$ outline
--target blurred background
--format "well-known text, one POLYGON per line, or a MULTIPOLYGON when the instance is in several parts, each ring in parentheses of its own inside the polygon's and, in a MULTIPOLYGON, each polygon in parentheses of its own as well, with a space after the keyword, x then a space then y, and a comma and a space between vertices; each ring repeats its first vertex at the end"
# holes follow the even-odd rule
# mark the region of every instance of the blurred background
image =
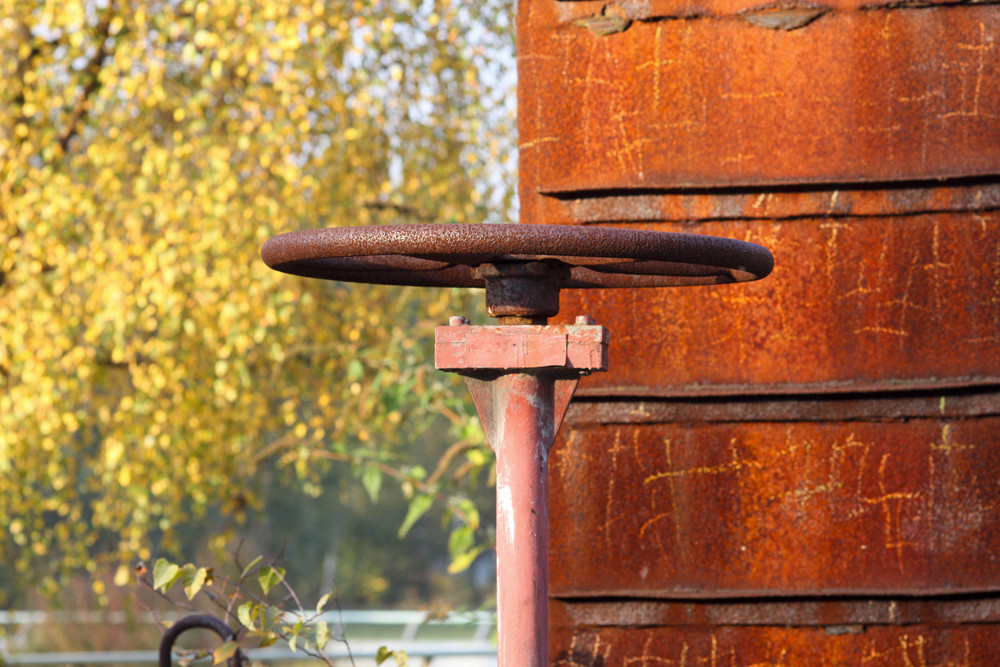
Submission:
POLYGON ((17 651, 152 648, 159 633, 134 621, 156 597, 135 593, 136 571, 161 557, 224 571, 261 553, 276 560, 307 607, 335 585, 344 609, 488 610, 494 598, 492 458, 461 382, 432 370, 432 330, 451 314, 478 314, 480 296, 461 291, 350 285, 300 279, 269 271, 257 257, 261 242, 283 231, 348 224, 504 222, 516 216, 512 6, 508 1, 362 1, 4 0, 0 5, 0 521, 0 601, 2 609, 59 612, 124 612, 100 625, 25 632, 9 614, 2 632, 20 637, 17 651))

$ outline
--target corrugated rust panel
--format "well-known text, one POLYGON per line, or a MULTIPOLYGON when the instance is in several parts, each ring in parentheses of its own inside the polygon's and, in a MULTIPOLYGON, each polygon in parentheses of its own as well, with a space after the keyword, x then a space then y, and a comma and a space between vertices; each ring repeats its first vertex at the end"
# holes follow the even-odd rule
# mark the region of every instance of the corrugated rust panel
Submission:
POLYGON ((965 595, 945 597, 885 597, 869 599, 832 597, 783 599, 674 601, 670 600, 570 600, 557 602, 554 606, 575 626, 607 627, 694 626, 804 626, 823 627, 834 632, 852 627, 858 630, 870 625, 902 625, 962 623, 1000 623, 1000 596, 992 595, 983 596, 965 595))
POLYGON ((599 35, 575 18, 582 6, 548 0, 527 0, 519 13, 519 128, 522 222, 536 222, 538 193, 556 194, 630 191, 661 188, 720 187, 816 183, 888 183, 1000 174, 1000 87, 989 84, 1000 76, 996 37, 1000 29, 1000 14, 993 5, 874 11, 833 10, 799 30, 768 29, 744 20, 746 16, 633 22, 619 33, 599 35))
POLYGON ((996 646, 1000 636, 1000 626, 994 624, 968 625, 854 626, 807 627, 743 626, 658 628, 642 627, 599 627, 574 625, 559 604, 551 616, 553 628, 550 651, 552 667, 638 667, 669 666, 742 667, 828 665, 878 667, 949 665, 957 667, 993 667, 996 663, 996 646))
POLYGON ((551 594, 556 597, 716 598, 720 597, 878 595, 1000 590, 1000 575, 994 563, 1000 551, 1000 448, 995 447, 1000 417, 954 420, 917 419, 895 422, 805 422, 578 424, 568 419, 550 457, 551 559, 551 594))
POLYGON ((768 247, 775 255, 775 270, 767 280, 746 285, 655 290, 604 290, 589 294, 567 289, 562 295, 562 314, 589 314, 611 331, 610 373, 584 378, 579 395, 666 396, 709 394, 804 393, 929 389, 1000 383, 1000 213, 992 211, 973 214, 949 213, 886 217, 704 222, 696 225, 643 223, 636 226, 653 229, 696 231, 753 241, 768 247))
MULTIPOLYGON (((787 13, 811 10, 823 13, 833 10, 844 10, 863 9, 869 11, 889 8, 938 6, 964 4, 974 4, 959 0, 944 2, 929 0, 910 0, 904 3, 897 0, 827 0, 821 4, 809 2, 761 2, 757 0, 622 0, 611 4, 625 16, 635 20, 740 16, 768 11, 783 10, 787 13)), ((564 21, 592 15, 600 11, 608 4, 603 0, 556 0, 561 17, 564 21)))
POLYGON ((632 194, 590 193, 586 196, 566 197, 537 197, 536 212, 549 223, 572 224, 602 224, 627 222, 761 219, 786 220, 827 217, 862 217, 951 212, 975 212, 994 211, 1000 208, 1000 183, 981 182, 935 186, 859 187, 855 185, 816 188, 810 187, 733 188, 726 190, 691 189, 632 194))
POLYGON ((688 289, 563 292, 561 317, 588 314, 611 331, 610 373, 584 379, 550 459, 552 664, 567 667, 627 665, 995 665, 1000 616, 1000 485, 1000 91, 1000 7, 987 4, 837 0, 821 3, 733 0, 522 0, 518 11, 521 222, 614 225, 715 235, 760 242, 775 255, 775 272, 759 284, 688 289))
POLYGON ((600 398, 576 399, 570 409, 570 420, 578 426, 601 424, 638 424, 654 422, 768 422, 835 421, 843 422, 864 421, 897 421, 916 418, 928 418, 953 420, 971 417, 1000 416, 1000 386, 941 392, 902 392, 853 395, 793 396, 698 397, 676 398, 669 400, 619 400, 609 402, 600 398))

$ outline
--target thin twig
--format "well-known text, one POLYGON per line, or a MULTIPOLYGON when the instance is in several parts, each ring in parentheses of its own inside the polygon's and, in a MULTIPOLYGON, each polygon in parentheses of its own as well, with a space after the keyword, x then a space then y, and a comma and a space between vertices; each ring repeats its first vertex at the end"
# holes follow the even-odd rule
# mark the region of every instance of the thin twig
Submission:
POLYGON ((355 663, 351 649, 345 633, 342 614, 342 607, 339 598, 339 588, 335 579, 332 580, 333 590, 333 599, 337 614, 340 631, 341 641, 344 645, 348 655, 348 660, 353 667, 355 663))
POLYGON ((430 486, 434 485, 439 481, 455 458, 463 452, 476 447, 474 444, 464 441, 460 441, 451 445, 440 458, 435 470, 427 480, 426 484, 430 486))
POLYGON ((398 480, 412 483, 418 489, 422 491, 426 489, 428 485, 425 481, 416 478, 409 474, 382 462, 374 461, 363 461, 355 457, 348 454, 326 450, 317 449, 310 451, 310 456, 332 460, 355 463, 372 466, 385 474, 398 480))

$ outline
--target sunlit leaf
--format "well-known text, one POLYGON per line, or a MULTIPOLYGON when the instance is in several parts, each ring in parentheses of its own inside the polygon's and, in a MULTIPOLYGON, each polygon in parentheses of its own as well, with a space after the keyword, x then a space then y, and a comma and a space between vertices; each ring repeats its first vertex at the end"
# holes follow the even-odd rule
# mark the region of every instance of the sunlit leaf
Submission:
POLYGON ((255 631, 256 627, 254 623, 255 607, 254 603, 247 601, 237 607, 237 617, 241 625, 251 631, 255 631))
POLYGON ((223 644, 212 651, 212 664, 213 666, 222 664, 229 660, 238 650, 238 644, 234 641, 230 641, 223 644))
POLYGON ((261 567, 258 576, 258 583, 265 595, 276 585, 280 583, 284 579, 285 571, 283 568, 277 568, 265 565, 261 567))
POLYGON ((303 621, 299 620, 289 631, 292 637, 288 641, 289 648, 294 653, 296 652, 298 640, 303 627, 303 621))
POLYGON ((241 574, 241 579, 246 578, 256 565, 258 565, 263 559, 263 555, 258 555, 244 568, 241 574))
POLYGON ((162 557, 155 562, 153 570, 153 585, 154 589, 166 592, 181 575, 181 569, 177 564, 169 562, 162 557))
POLYGON ((189 563, 184 566, 181 570, 181 578, 186 596, 190 601, 198 593, 208 580, 209 570, 203 567, 197 567, 189 563))
POLYGON ((382 645, 377 651, 375 659, 376 659, 376 665, 381 665, 390 658, 393 658, 397 667, 407 667, 409 663, 408 660, 408 655, 405 651, 399 650, 392 650, 382 645))
POLYGON ((329 624, 325 621, 317 621, 314 625, 314 646, 318 649, 322 649, 330 639, 330 635, 329 624))
POLYGON ((475 561, 487 548, 485 545, 480 545, 465 551, 457 554, 453 556, 451 561, 448 566, 447 570, 449 574, 456 574, 464 571, 470 567, 475 561))
POLYGON ((373 466, 368 466, 363 470, 361 479, 364 487, 369 495, 372 502, 377 502, 382 484, 383 473, 373 466))
POLYGON ((450 532, 448 545, 449 551, 453 558, 468 551, 474 543, 475 539, 475 532, 472 526, 466 525, 459 525, 450 532))
POLYGON ((405 536, 416 522, 428 511, 433 504, 433 497, 429 495, 423 494, 414 497, 410 502, 407 513, 399 530, 400 537, 405 536))

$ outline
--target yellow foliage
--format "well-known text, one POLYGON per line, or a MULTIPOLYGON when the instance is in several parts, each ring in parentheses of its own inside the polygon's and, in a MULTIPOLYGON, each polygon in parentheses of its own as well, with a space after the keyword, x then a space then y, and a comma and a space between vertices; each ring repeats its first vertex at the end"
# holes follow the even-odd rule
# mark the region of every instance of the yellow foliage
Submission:
POLYGON ((19 574, 54 578, 73 569, 93 570, 102 554, 125 558, 171 546, 174 526, 251 492, 257 471, 291 452, 308 479, 316 447, 341 451, 406 446, 417 423, 453 394, 446 377, 429 383, 427 345, 412 345, 446 314, 441 292, 334 284, 293 278, 267 270, 258 257, 259 244, 276 233, 302 228, 343 224, 481 221, 489 203, 506 213, 508 178, 490 173, 509 158, 488 147, 510 145, 510 124, 484 122, 484 109, 463 82, 480 81, 483 64, 463 35, 490 33, 489 2, 454 8, 449 3, 270 0, 204 2, 172 1, 0 0, 0 427, 0 526, 0 561, 19 574), (458 29, 462 22, 482 21, 487 30, 458 29), (412 400, 426 391, 431 401, 412 400))

